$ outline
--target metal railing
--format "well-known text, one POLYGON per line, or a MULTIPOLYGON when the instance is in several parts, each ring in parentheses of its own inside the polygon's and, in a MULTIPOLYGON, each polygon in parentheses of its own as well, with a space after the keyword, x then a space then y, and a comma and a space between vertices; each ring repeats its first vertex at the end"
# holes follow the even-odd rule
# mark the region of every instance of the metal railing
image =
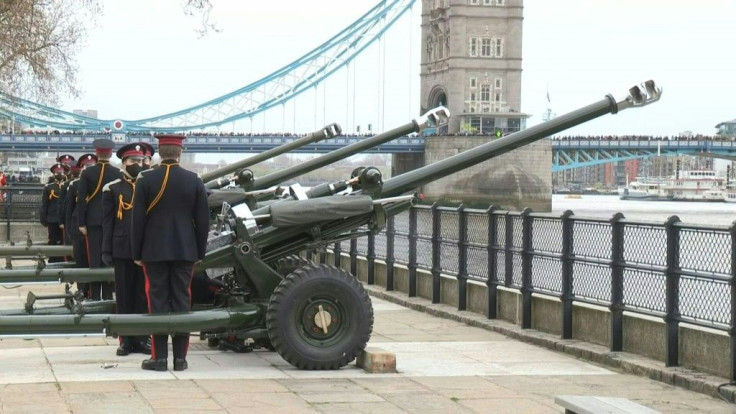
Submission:
MULTIPOLYGON (((405 264, 409 270, 409 296, 416 296, 417 268, 432 273, 432 303, 440 303, 440 274, 455 276, 458 284, 458 310, 466 310, 467 280, 483 282, 488 288, 486 313, 490 319, 496 318, 496 287, 501 286, 519 290, 522 299, 521 328, 531 328, 532 293, 558 297, 562 304, 562 339, 572 339, 573 302, 606 306, 611 312, 611 351, 621 351, 623 347, 623 311, 662 318, 666 325, 666 366, 676 366, 679 362, 679 324, 684 322, 729 333, 731 343, 731 379, 736 379, 736 299, 736 285, 732 282, 736 273, 736 226, 705 226, 684 224, 675 215, 663 223, 628 220, 619 212, 609 220, 579 217, 568 211, 561 215, 506 211, 440 207, 434 205, 415 207, 389 220, 386 230, 377 235, 354 239, 350 243, 351 270, 355 274, 357 257, 365 256, 368 263, 368 284, 375 283, 374 261, 381 258, 387 262, 386 289, 393 290, 393 263, 405 264)), ((338 243, 334 250, 342 251, 338 243)))
POLYGON ((42 184, 24 184, 20 185, 12 185, 0 187, 0 220, 6 222, 7 237, 9 240, 11 223, 14 222, 24 223, 31 222, 40 222, 40 216, 41 199, 44 187, 42 184))

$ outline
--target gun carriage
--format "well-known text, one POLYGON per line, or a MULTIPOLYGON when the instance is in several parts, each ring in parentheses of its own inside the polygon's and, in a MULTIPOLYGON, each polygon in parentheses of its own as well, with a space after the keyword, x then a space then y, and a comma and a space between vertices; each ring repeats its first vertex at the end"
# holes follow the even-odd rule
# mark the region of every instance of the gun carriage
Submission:
MULTIPOLYGON (((91 304, 70 299, 71 292, 54 297, 68 300, 64 307, 34 309, 33 304, 20 311, 6 311, 0 314, 0 335, 31 337, 53 334, 85 334, 128 335, 169 334, 177 332, 205 332, 208 338, 250 338, 258 345, 272 348, 291 364, 302 369, 336 369, 350 363, 365 347, 372 333, 373 311, 370 298, 356 278, 345 270, 329 265, 309 262, 294 256, 303 250, 319 248, 363 234, 380 232, 389 217, 408 209, 415 201, 415 189, 422 185, 598 117, 633 107, 641 107, 660 99, 661 91, 651 80, 632 88, 624 99, 617 100, 611 96, 546 122, 492 141, 430 165, 384 180, 376 168, 362 168, 349 180, 317 186, 307 191, 296 185, 280 197, 272 187, 284 181, 389 140, 445 122, 449 112, 444 108, 437 108, 408 124, 325 155, 298 166, 257 178, 241 169, 234 179, 240 187, 233 190, 215 190, 225 182, 207 183, 215 192, 210 197, 210 207, 220 209, 210 234, 206 259, 196 267, 223 282, 212 303, 199 304, 191 313, 160 315, 114 315, 101 303, 91 304), (260 199, 265 193, 271 200, 267 204, 260 199)), ((44 269, 0 271, 0 283, 29 283, 35 281, 62 281, 113 280, 110 269, 70 269, 50 266, 44 269)), ((0 254, 15 254, 13 248, 0 248, 0 254)))

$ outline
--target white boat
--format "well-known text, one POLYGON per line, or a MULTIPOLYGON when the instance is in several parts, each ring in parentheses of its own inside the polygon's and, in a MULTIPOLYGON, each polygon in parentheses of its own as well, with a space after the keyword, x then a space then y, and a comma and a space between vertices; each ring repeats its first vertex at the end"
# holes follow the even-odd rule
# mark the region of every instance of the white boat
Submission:
POLYGON ((732 182, 727 183, 725 187, 725 201, 728 202, 736 203, 736 181, 732 181, 732 182))
POLYGON ((664 201, 668 200, 666 193, 663 192, 663 184, 660 180, 644 178, 640 180, 630 182, 627 186, 618 189, 619 198, 622 200, 636 200, 659 201, 664 201))
POLYGON ((676 201, 709 201, 722 202, 726 200, 726 192, 724 189, 724 177, 717 177, 715 171, 697 170, 682 170, 677 176, 666 181, 663 189, 669 199, 676 201))

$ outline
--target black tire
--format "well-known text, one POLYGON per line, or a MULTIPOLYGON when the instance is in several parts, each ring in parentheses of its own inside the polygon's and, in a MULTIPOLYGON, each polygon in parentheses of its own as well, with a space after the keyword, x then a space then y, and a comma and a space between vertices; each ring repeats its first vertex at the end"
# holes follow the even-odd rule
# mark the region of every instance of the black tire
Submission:
POLYGON ((288 362, 297 368, 309 370, 326 370, 337 369, 352 362, 365 347, 372 332, 374 316, 370 299, 360 283, 349 273, 332 265, 316 264, 299 268, 287 276, 275 290, 271 297, 266 314, 266 323, 269 336, 274 349, 288 362), (320 326, 327 325, 327 332, 320 326), (318 310, 321 305, 322 313, 318 310))
POLYGON ((314 262, 297 255, 292 255, 279 259, 276 263, 275 268, 278 273, 284 277, 296 270, 302 267, 315 264, 314 262))

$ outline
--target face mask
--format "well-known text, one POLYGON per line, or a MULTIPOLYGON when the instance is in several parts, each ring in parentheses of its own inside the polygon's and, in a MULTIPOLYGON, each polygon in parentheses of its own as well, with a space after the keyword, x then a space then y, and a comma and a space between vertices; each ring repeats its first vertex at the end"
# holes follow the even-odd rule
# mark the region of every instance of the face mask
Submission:
POLYGON ((141 171, 143 171, 144 168, 137 164, 133 164, 125 166, 126 171, 131 177, 136 178, 141 171))

